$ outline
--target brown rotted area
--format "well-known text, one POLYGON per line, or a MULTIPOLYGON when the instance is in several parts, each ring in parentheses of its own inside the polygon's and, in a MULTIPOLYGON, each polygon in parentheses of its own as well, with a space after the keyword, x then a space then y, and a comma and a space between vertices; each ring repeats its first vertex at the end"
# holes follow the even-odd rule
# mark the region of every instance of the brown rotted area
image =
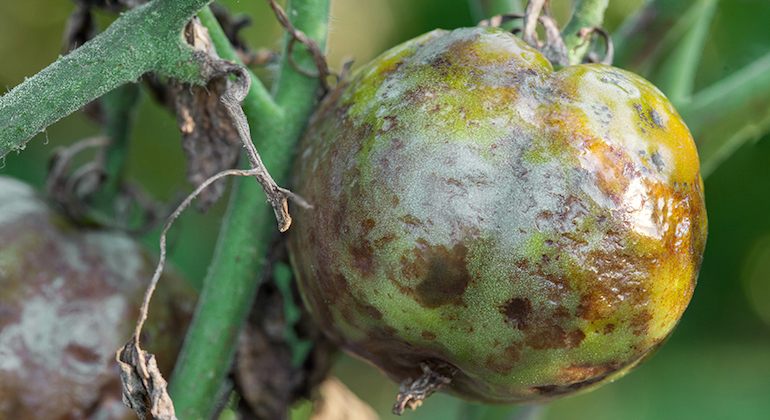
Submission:
POLYGON ((521 345, 511 345, 504 349, 501 354, 493 354, 488 357, 484 365, 492 372, 504 375, 510 373, 516 365, 521 360, 520 349, 521 345))
POLYGON ((600 364, 571 365, 563 369, 558 384, 537 386, 530 389, 534 392, 545 396, 549 398, 554 398, 565 394, 569 394, 601 381, 614 372, 622 367, 619 363, 613 361, 600 364))
POLYGON ((571 349, 579 346, 586 334, 578 328, 571 330, 565 330, 563 326, 571 317, 569 310, 563 306, 558 306, 553 309, 541 308, 534 309, 529 299, 518 297, 511 299, 499 308, 501 313, 505 316, 505 321, 525 334, 524 344, 536 350, 555 349, 564 348, 571 349))
POLYGON ((467 269, 465 259, 469 250, 462 244, 455 244, 450 251, 445 245, 430 245, 421 238, 413 251, 415 260, 411 262, 404 256, 401 261, 401 271, 403 278, 418 283, 413 287, 402 284, 399 285, 403 293, 411 296, 422 306, 428 308, 437 308, 444 305, 466 306, 462 296, 472 279, 467 269))

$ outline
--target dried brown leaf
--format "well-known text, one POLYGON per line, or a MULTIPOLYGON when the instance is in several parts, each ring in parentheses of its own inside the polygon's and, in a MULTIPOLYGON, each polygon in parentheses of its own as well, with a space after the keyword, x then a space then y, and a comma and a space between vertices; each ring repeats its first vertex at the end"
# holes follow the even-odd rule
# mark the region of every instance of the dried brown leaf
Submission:
MULTIPOLYGON (((237 131, 233 124, 226 108, 220 99, 228 87, 229 81, 226 77, 218 77, 211 80, 205 87, 176 83, 171 84, 169 93, 173 99, 178 125, 182 135, 182 146, 187 158, 187 181, 196 187, 209 177, 221 171, 235 167, 241 150, 241 140, 237 131)), ((199 211, 205 211, 218 201, 225 191, 226 181, 221 179, 202 192, 197 205, 199 211)))
MULTIPOLYGON (((235 167, 241 150, 241 139, 237 130, 233 125, 227 109, 220 99, 229 87, 230 82, 226 75, 220 74, 210 79, 206 86, 190 85, 171 81, 168 92, 177 117, 177 123, 182 135, 182 144, 187 160, 187 179, 193 186, 197 187, 208 178, 221 171, 235 167)), ((207 31, 197 19, 193 19, 185 29, 185 36, 188 43, 214 61, 219 61, 207 31)), ((226 180, 220 180, 201 193, 197 206, 200 211, 204 212, 219 200, 224 192, 226 184, 226 180)))
POLYGON ((124 403, 135 411, 140 419, 144 420, 149 412, 157 420, 177 420, 174 409, 173 403, 167 391, 167 382, 162 376, 158 368, 155 356, 139 348, 137 340, 130 340, 117 354, 116 359, 120 367, 120 371, 124 403))
POLYGON ((284 299, 280 291, 272 281, 268 280, 259 289, 255 303, 240 337, 235 368, 235 379, 239 392, 245 401, 254 418, 261 420, 270 420, 287 418, 287 409, 300 398, 309 398, 312 390, 327 377, 338 348, 324 337, 305 312, 294 329, 300 339, 313 342, 313 346, 304 363, 298 366, 292 365, 292 350, 287 342, 285 335, 287 321, 284 316, 284 299))

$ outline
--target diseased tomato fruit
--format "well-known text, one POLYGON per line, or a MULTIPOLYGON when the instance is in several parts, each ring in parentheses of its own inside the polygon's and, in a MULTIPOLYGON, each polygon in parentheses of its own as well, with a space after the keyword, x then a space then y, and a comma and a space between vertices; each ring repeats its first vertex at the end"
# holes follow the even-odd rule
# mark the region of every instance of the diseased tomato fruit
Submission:
MULTIPOLYGON (((118 231, 76 228, 46 206, 28 185, 12 178, 0 176, 0 420, 75 419, 125 420, 136 419, 136 414, 123 404, 118 367, 115 358, 116 351, 132 336, 144 291, 154 269, 153 261, 132 238, 118 231)), ((196 293, 177 276, 164 274, 150 306, 150 315, 141 338, 144 349, 157 354, 162 372, 170 372, 194 308, 196 293)))
POLYGON ((663 95, 648 82, 629 72, 603 65, 574 65, 555 72, 542 55, 503 29, 467 28, 451 31, 435 30, 386 52, 333 91, 318 108, 302 143, 294 173, 294 190, 314 205, 312 210, 298 210, 288 241, 303 297, 321 327, 347 351, 374 364, 396 381, 421 376, 420 364, 456 370, 447 391, 471 400, 492 403, 540 402, 598 386, 625 374, 669 335, 692 297, 706 239, 706 216, 696 148, 686 126, 663 95))

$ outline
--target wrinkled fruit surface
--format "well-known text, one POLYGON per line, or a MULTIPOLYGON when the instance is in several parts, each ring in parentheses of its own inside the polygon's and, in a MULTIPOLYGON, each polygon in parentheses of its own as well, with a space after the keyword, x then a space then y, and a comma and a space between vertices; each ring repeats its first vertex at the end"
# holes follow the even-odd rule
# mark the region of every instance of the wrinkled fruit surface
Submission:
POLYGON ((603 65, 576 65, 554 72, 544 57, 507 32, 490 28, 468 28, 451 31, 436 30, 388 51, 333 91, 319 108, 302 143, 295 171, 294 190, 314 205, 313 211, 297 210, 289 241, 295 268, 305 300, 321 327, 345 349, 377 366, 396 381, 420 376, 420 362, 436 367, 446 364, 457 369, 448 392, 482 402, 537 402, 591 388, 615 379, 635 366, 670 334, 692 296, 705 245, 706 217, 697 153, 688 129, 664 96, 646 81, 630 73, 603 65))
MULTIPOLYGON (((50 209, 28 185, 8 177, 0 177, 0 420, 77 419, 121 420, 136 419, 136 414, 122 403, 120 382, 115 353, 131 338, 145 288, 154 270, 153 260, 132 238, 118 231, 77 229, 50 209)), ((143 348, 157 355, 162 373, 169 374, 194 308, 196 295, 181 278, 165 273, 151 304, 149 319, 141 337, 143 348)))

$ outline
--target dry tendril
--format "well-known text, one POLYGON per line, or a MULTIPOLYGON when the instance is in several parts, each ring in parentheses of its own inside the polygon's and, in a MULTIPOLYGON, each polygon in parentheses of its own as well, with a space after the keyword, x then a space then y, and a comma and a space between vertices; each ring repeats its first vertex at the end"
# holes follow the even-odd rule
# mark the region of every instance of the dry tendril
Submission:
POLYGON ((290 198, 302 207, 311 208, 309 204, 288 190, 278 186, 265 167, 251 139, 249 126, 241 105, 249 90, 251 81, 246 69, 231 62, 216 58, 211 51, 205 52, 211 44, 206 32, 197 20, 193 18, 191 30, 193 37, 201 40, 202 73, 208 75, 207 79, 235 74, 235 81, 230 83, 227 89, 220 98, 233 122, 245 149, 252 169, 246 170, 233 169, 222 171, 206 179, 189 195, 183 201, 169 217, 162 229, 160 237, 160 254, 158 264, 144 296, 135 330, 129 342, 118 351, 116 357, 121 369, 121 378, 124 403, 136 411, 142 420, 148 411, 157 419, 166 420, 176 420, 173 404, 167 392, 167 383, 158 370, 153 356, 140 348, 139 338, 148 314, 149 304, 164 268, 166 256, 166 235, 172 224, 200 193, 214 182, 226 176, 253 176, 258 181, 274 211, 280 232, 286 231, 291 223, 287 202, 290 198))
POLYGON ((327 93, 330 89, 327 78, 332 74, 338 80, 342 77, 330 71, 322 50, 316 41, 308 37, 301 31, 296 29, 291 22, 284 10, 273 0, 267 0, 269 4, 283 28, 288 32, 291 37, 286 52, 288 61, 296 71, 310 78, 319 78, 323 91, 327 93), (306 47, 313 57, 317 68, 316 72, 309 71, 299 66, 296 62, 293 56, 294 43, 298 41, 306 47))

